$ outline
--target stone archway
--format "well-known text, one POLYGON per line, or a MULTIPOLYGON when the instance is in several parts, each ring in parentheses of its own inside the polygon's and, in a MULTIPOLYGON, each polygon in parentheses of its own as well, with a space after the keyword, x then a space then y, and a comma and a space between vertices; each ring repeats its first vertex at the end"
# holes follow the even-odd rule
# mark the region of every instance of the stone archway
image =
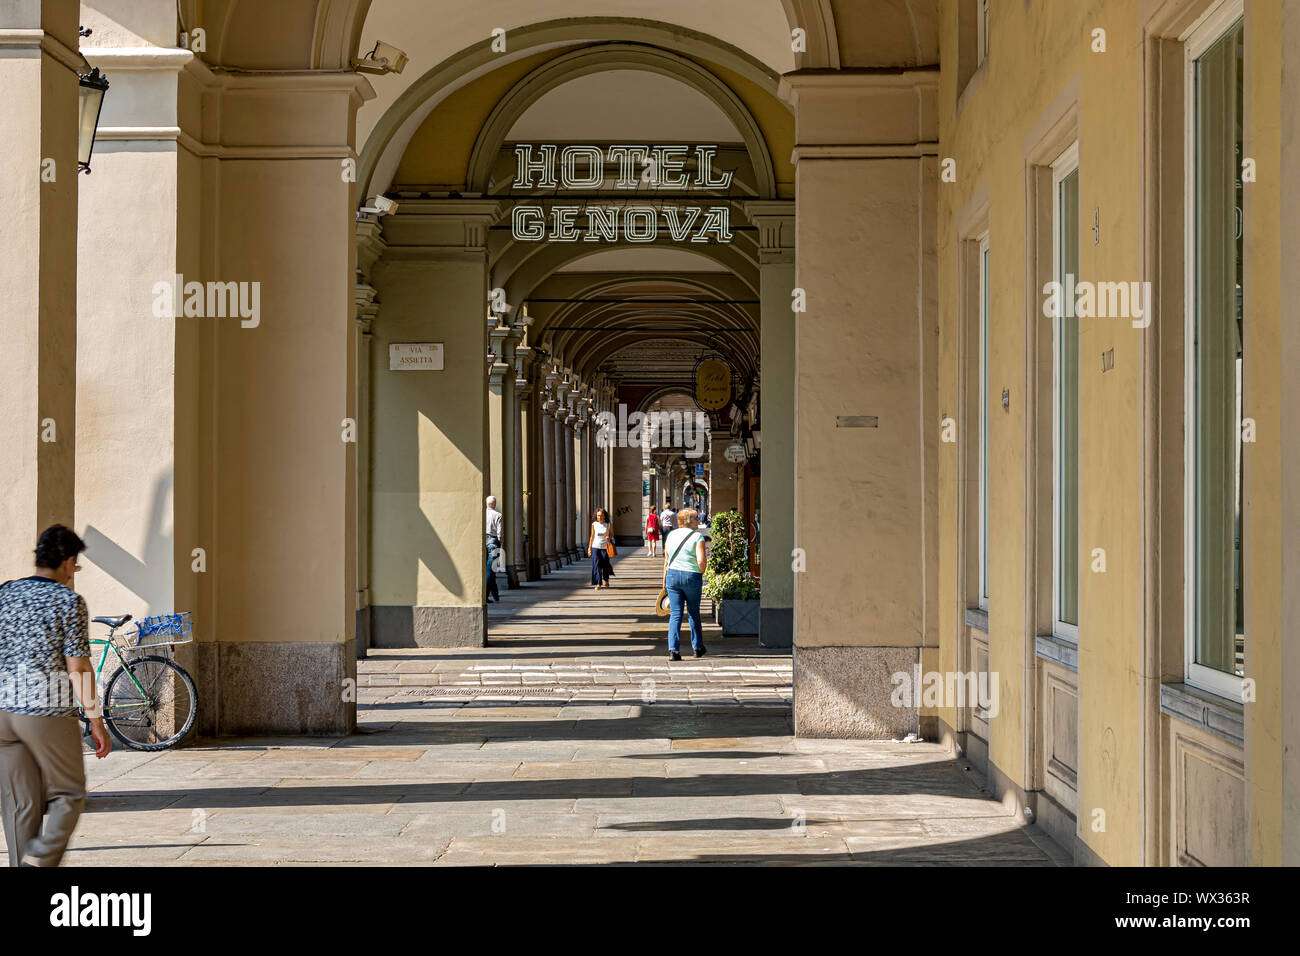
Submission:
POLYGON ((481 130, 471 154, 467 179, 471 191, 487 193, 493 162, 509 131, 528 108, 548 92, 563 84, 592 73, 631 69, 661 74, 673 78, 706 95, 735 126, 748 151, 755 172, 758 199, 773 199, 777 195, 772 159, 759 124, 742 100, 713 74, 686 57, 666 50, 628 44, 610 44, 584 48, 561 56, 530 73, 499 101, 481 130))

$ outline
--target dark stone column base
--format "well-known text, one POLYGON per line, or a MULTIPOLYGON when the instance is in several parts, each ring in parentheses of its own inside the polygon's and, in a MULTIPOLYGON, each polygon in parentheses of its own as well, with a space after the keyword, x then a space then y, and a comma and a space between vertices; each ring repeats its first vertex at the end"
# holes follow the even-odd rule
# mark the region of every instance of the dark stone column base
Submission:
POLYGON ((371 610, 368 606, 359 609, 356 613, 356 659, 363 659, 367 657, 368 650, 371 645, 371 610))
POLYGON ((378 648, 447 647, 480 647, 486 645, 486 610, 484 606, 472 605, 454 606, 372 606, 372 646, 378 648))
POLYGON ((198 695, 198 733, 204 736, 257 735, 344 735, 356 730, 356 652, 353 641, 341 642, 205 642, 198 645, 196 684, 198 695))
POLYGON ((808 737, 883 739, 900 739, 918 730, 918 703, 915 694, 906 706, 895 706, 891 699, 898 686, 891 678, 895 673, 904 672, 911 676, 919 660, 919 647, 797 647, 794 651, 793 710, 796 736, 808 737))
POLYGON ((760 607, 760 627, 759 642, 760 646, 772 648, 788 648, 793 646, 794 619, 792 607, 760 607))

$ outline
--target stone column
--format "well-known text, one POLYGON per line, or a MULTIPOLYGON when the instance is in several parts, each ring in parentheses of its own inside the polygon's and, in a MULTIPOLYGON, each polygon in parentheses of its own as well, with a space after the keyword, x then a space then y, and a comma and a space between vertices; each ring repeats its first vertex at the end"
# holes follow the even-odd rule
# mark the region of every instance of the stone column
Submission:
POLYGON ((568 541, 568 525, 567 486, 565 482, 564 457, 564 435, 565 421, 568 417, 568 411, 563 408, 556 408, 554 422, 551 426, 553 444, 551 448, 555 456, 555 554, 561 564, 573 564, 573 555, 569 554, 568 541))
POLYGON ((513 461, 515 508, 517 519, 512 530, 511 541, 515 585, 522 581, 532 579, 528 569, 528 556, 525 544, 525 528, 535 534, 535 524, 531 523, 525 507, 525 432, 526 424, 524 408, 527 397, 527 367, 531 359, 531 348, 518 345, 515 350, 515 366, 513 374, 513 387, 515 391, 514 416, 514 442, 513 461))
POLYGON ((507 587, 516 588, 520 585, 516 570, 515 534, 519 523, 516 483, 516 435, 518 412, 516 398, 515 348, 522 332, 510 325, 498 325, 489 334, 494 361, 489 373, 489 414, 491 422, 491 476, 489 493, 496 496, 503 514, 504 534, 501 546, 505 549, 504 564, 507 587))
MULTIPOLYGON (((499 330, 495 329, 489 333, 490 348, 494 357, 488 368, 489 475, 487 485, 488 493, 497 499, 497 507, 503 514, 503 536, 509 532, 505 487, 505 471, 509 464, 505 451, 505 441, 506 417, 509 411, 505 393, 513 393, 513 369, 504 362, 496 351, 501 346, 499 330)), ((502 548, 508 548, 507 538, 503 537, 502 548)), ((505 586, 510 587, 508 574, 505 586)))
POLYGON ((356 223, 357 263, 357 281, 354 292, 356 312, 356 409, 357 565, 357 657, 364 658, 371 645, 371 620, 372 508, 371 470, 372 464, 372 392, 373 329, 379 310, 377 291, 370 283, 372 268, 385 249, 378 218, 372 214, 360 214, 356 223))
POLYGON ((0 323, 0 352, 5 362, 4 411, 0 421, 0 557, 6 578, 23 576, 33 565, 33 550, 40 531, 54 523, 74 524, 78 213, 78 5, 30 2, 0 4, 0 73, 6 100, 4 143, 0 150, 0 179, 4 184, 6 224, 0 235, 0 285, 6 296, 0 323))
POLYGON ((573 563, 569 541, 569 517, 567 481, 568 471, 565 466, 566 445, 564 435, 568 417, 568 407, 566 399, 569 387, 567 382, 560 380, 555 386, 556 404, 553 427, 553 457, 555 473, 554 506, 555 546, 557 556, 562 564, 573 563))
MULTIPOLYGON (((795 286, 795 211, 793 202, 749 202, 744 209, 759 231, 762 380, 762 477, 760 489, 762 566, 760 622, 760 645, 770 647, 790 647, 793 641, 794 615, 794 572, 790 553, 797 544, 794 533, 795 461, 794 432, 795 386, 795 314, 792 309, 792 292, 795 286)), ((714 466, 725 468, 734 502, 735 469, 723 459, 714 466)))
POLYGON ((197 545, 206 547, 206 571, 197 577, 203 622, 198 649, 200 734, 344 733, 355 726, 355 705, 343 682, 355 676, 357 507, 356 449, 343 422, 356 417, 355 370, 356 186, 340 174, 354 154, 355 112, 373 92, 364 77, 339 73, 215 74, 200 68, 181 97, 182 146, 202 158, 183 163, 182 192, 201 196, 221 215, 200 220, 178 261, 197 261, 204 279, 238 287, 248 315, 186 319, 191 333, 203 343, 177 375, 177 405, 205 416, 204 443, 185 464, 178 450, 177 489, 191 483, 204 492, 188 517, 199 530, 197 545), (294 568, 293 574, 266 574, 267 567, 294 568), (203 102, 202 123, 186 112, 203 102))
POLYGON ((577 416, 573 408, 573 399, 570 395, 568 416, 564 430, 565 452, 567 527, 567 539, 568 549, 571 560, 578 561, 580 553, 578 523, 580 519, 577 490, 577 476, 575 468, 575 435, 578 425, 577 416))
POLYGON ((542 491, 544 500, 543 517, 544 522, 543 543, 544 572, 549 573, 559 567, 556 540, 556 509, 555 432, 554 410, 555 406, 553 400, 547 399, 544 403, 541 419, 542 469, 542 491))
MULTIPOLYGON (((782 80, 796 106, 797 247, 795 285, 806 293, 807 311, 795 317, 795 542, 806 551, 807 573, 795 574, 795 730, 807 736, 896 738, 918 730, 918 709, 891 706, 892 676, 921 664, 922 647, 937 648, 936 453, 936 349, 934 207, 938 72, 923 70, 881 74, 794 73, 782 80), (853 494, 845 499, 845 481, 852 479, 853 494)), ((764 508, 764 550, 772 518, 764 508)), ((780 403, 765 397, 764 414, 780 403)))
POLYGON ((373 619, 375 644, 380 647, 438 646, 451 647, 482 646, 486 641, 484 524, 483 511, 489 475, 487 333, 484 315, 487 299, 487 229, 499 213, 499 204, 489 200, 404 200, 399 211, 383 220, 388 247, 375 275, 384 306, 376 327, 374 380, 375 418, 373 619), (390 368, 390 347, 401 342, 441 345, 442 365, 390 368))

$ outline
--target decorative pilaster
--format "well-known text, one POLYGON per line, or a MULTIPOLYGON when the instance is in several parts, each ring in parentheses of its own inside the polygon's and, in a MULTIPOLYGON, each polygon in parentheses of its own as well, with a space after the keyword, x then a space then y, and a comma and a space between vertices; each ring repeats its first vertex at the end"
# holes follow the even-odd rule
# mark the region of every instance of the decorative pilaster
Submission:
MULTIPOLYGON (((783 201, 757 201, 745 203, 746 214, 759 231, 760 313, 762 364, 763 453, 760 492, 762 521, 761 554, 770 557, 761 568, 760 645, 770 647, 789 647, 793 642, 795 576, 789 556, 797 544, 794 531, 795 461, 794 439, 796 314, 791 310, 791 292, 795 285, 795 202, 783 201)), ((711 494, 710 510, 716 513, 739 502, 736 468, 721 457, 729 441, 714 441, 710 479, 721 494, 711 494)))

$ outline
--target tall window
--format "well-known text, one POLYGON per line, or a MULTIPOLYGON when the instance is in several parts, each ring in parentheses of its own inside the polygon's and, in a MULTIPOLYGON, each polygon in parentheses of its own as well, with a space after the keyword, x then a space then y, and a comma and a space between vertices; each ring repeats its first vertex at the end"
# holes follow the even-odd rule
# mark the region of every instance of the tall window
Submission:
POLYGON ((1074 290, 1078 275, 1079 243, 1078 189, 1079 185, 1077 143, 1053 164, 1054 276, 1062 290, 1060 315, 1055 319, 1054 332, 1053 420, 1054 451, 1053 506, 1053 631, 1059 636, 1078 640, 1078 583, 1079 561, 1078 521, 1078 322, 1074 306, 1074 290))
POLYGON ((977 65, 982 64, 988 55, 989 45, 989 10, 990 0, 977 0, 979 5, 977 21, 977 65))
POLYGON ((988 371, 989 349, 989 239, 986 233, 980 240, 979 249, 979 497, 979 606, 986 611, 989 606, 988 481, 989 439, 989 380, 988 371))
POLYGON ((1239 698, 1244 667, 1244 584, 1242 570, 1243 220, 1242 186, 1244 53, 1241 3, 1228 4, 1215 13, 1187 41, 1188 204, 1187 373, 1187 599, 1187 680, 1218 693, 1239 698))

